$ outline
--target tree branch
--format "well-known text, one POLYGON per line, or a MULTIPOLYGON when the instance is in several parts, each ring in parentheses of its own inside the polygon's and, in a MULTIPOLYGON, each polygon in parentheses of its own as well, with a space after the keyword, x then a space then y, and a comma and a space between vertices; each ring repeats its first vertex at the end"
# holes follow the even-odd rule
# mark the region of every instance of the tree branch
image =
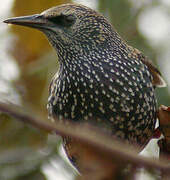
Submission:
POLYGON ((27 113, 23 112, 25 110, 20 107, 10 104, 8 104, 0 103, 0 111, 6 113, 19 120, 29 124, 39 129, 42 129, 48 132, 52 133, 54 132, 62 136, 69 136, 76 139, 81 142, 86 144, 92 147, 96 150, 101 152, 104 156, 111 160, 113 158, 109 158, 111 157, 128 162, 129 162, 138 166, 138 165, 143 166, 147 168, 153 168, 161 170, 163 172, 169 172, 170 174, 170 165, 164 160, 157 160, 149 158, 142 157, 137 155, 137 151, 131 146, 126 145, 110 137, 96 129, 92 132, 93 127, 87 126, 86 126, 79 124, 69 123, 67 120, 65 124, 61 123, 52 123, 48 122, 48 124, 46 119, 38 118, 36 118, 27 113))

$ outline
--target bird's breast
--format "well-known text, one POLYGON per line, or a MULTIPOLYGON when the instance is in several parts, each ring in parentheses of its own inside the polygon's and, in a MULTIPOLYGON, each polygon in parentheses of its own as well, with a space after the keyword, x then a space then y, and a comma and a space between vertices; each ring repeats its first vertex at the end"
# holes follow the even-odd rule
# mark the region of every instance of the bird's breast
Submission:
POLYGON ((155 122, 156 112, 156 102, 150 74, 146 67, 142 63, 126 61, 122 62, 123 61, 109 62, 109 60, 107 65, 104 61, 98 64, 94 63, 89 65, 86 62, 83 69, 78 68, 73 71, 65 71, 65 74, 61 74, 56 78, 54 78, 51 84, 48 107, 51 116, 56 116, 60 121, 64 118, 74 121, 85 121, 106 129, 124 139, 130 139, 136 141, 147 134, 153 130, 155 122), (147 133, 143 133, 146 131, 147 129, 147 133))

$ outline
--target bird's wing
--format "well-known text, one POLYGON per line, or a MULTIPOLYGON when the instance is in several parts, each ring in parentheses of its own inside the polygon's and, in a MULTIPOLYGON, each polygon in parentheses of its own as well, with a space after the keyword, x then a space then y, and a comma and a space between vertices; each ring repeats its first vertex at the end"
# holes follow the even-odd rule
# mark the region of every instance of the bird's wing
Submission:
POLYGON ((152 81, 153 85, 155 85, 157 87, 166 87, 167 85, 160 72, 159 71, 152 63, 149 59, 146 58, 142 60, 145 65, 147 65, 148 68, 153 77, 153 83, 152 81))
POLYGON ((153 77, 153 82, 152 82, 154 86, 159 87, 166 87, 167 85, 160 72, 147 57, 142 54, 139 50, 130 46, 128 47, 130 48, 132 52, 132 56, 136 56, 132 58, 135 58, 141 60, 148 68, 153 77))

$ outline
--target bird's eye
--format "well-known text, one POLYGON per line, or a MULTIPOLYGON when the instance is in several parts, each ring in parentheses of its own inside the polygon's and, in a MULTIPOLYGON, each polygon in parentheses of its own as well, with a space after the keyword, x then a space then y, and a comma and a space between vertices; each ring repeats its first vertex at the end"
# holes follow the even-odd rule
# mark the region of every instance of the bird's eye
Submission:
POLYGON ((68 16, 64 15, 60 15, 60 16, 53 17, 49 17, 48 20, 58 25, 68 27, 74 24, 75 20, 75 17, 72 15, 66 15, 68 16))

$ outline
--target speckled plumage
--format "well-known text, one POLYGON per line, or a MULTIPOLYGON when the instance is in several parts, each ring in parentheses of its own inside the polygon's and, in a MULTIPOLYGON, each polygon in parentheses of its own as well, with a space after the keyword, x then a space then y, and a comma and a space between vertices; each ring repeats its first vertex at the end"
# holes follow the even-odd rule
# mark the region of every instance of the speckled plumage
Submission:
MULTIPOLYGON (((125 43, 106 19, 102 15, 91 9, 81 5, 66 4, 61 6, 55 7, 43 12, 39 15, 35 15, 34 20, 32 24, 22 20, 18 21, 18 19, 6 20, 10 23, 29 26, 37 28, 43 32, 57 52, 60 66, 58 71, 52 80, 49 91, 48 108, 50 118, 57 117, 59 122, 65 119, 78 122, 87 122, 104 129, 112 135, 116 136, 131 143, 135 143, 143 147, 148 141, 154 129, 156 120, 156 100, 154 90, 154 86, 163 86, 164 82, 159 72, 141 52, 125 43)), ((70 141, 72 140, 65 138, 65 147, 69 156, 70 141)), ((70 155, 70 159, 75 160, 74 156, 70 155)))
POLYGON ((49 113, 51 117, 56 116, 61 120, 64 118, 79 122, 84 121, 106 128, 114 135, 128 141, 142 145, 146 143, 154 128, 156 119, 156 101, 152 81, 153 78, 147 66, 141 60, 136 58, 138 51, 127 45, 113 29, 112 27, 103 16, 90 9, 83 6, 68 5, 64 6, 56 7, 47 11, 44 13, 47 18, 51 15, 55 17, 54 13, 59 12, 71 14, 76 16, 78 23, 74 26, 73 24, 74 33, 63 34, 63 39, 58 41, 54 39, 55 34, 47 32, 47 35, 52 45, 58 53, 60 65, 59 70, 52 80, 50 88, 50 93, 48 107, 49 113), (54 12, 49 15, 48 12, 54 12), (62 43, 65 39, 66 43, 62 43))

